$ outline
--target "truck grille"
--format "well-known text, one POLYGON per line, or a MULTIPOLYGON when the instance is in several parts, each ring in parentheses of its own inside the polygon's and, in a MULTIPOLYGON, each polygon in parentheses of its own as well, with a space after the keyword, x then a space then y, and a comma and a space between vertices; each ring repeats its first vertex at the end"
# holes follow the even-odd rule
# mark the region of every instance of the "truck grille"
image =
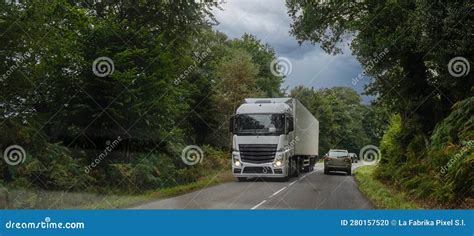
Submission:
POLYGON ((256 164, 272 162, 274 160, 277 149, 277 144, 241 144, 240 143, 239 148, 241 159, 243 162, 254 163, 256 164))

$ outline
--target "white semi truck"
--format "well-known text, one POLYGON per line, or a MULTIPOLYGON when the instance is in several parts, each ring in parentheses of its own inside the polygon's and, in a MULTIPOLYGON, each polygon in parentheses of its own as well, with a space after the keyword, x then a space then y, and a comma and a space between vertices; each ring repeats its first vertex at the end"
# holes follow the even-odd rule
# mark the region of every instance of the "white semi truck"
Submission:
POLYGON ((232 135, 232 170, 233 174, 240 182, 250 177, 281 178, 286 179, 297 176, 302 172, 308 172, 313 170, 318 154, 319 128, 319 122, 297 99, 291 98, 249 98, 236 110, 236 114, 230 119, 230 131, 232 135))

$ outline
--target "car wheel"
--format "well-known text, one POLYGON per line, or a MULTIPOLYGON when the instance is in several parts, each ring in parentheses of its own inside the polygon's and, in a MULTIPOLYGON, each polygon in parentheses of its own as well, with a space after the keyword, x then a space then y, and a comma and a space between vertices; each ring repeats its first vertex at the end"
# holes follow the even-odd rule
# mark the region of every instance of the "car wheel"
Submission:
POLYGON ((352 173, 351 168, 350 168, 346 171, 347 173, 347 175, 351 175, 352 173))

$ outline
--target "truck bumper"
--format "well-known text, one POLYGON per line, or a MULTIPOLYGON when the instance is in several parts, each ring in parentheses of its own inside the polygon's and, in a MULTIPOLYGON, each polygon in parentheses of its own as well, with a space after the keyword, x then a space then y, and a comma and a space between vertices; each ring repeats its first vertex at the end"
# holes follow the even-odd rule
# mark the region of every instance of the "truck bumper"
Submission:
POLYGON ((287 175, 287 170, 286 166, 276 167, 273 166, 273 163, 268 163, 258 164, 248 163, 242 162, 242 163, 240 167, 232 166, 232 172, 234 177, 254 177, 275 178, 279 178, 286 177, 287 175))

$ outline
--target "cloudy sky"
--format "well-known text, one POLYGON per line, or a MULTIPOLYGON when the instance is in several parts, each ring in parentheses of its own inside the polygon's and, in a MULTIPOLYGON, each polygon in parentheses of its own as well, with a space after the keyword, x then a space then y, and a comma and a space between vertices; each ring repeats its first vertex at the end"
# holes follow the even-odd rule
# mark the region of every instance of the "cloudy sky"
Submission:
MULTIPOLYGON (((339 54, 335 56, 329 55, 320 49, 319 45, 313 45, 306 43, 300 46, 295 38, 289 34, 290 29, 291 19, 288 15, 284 0, 262 0, 258 1, 246 0, 226 0, 221 6, 223 10, 214 9, 214 13, 220 24, 215 29, 225 33, 231 38, 240 38, 245 32, 255 35, 261 40, 271 45, 275 50, 278 57, 287 57, 291 63, 291 72, 287 77, 283 86, 291 88, 299 85, 303 85, 307 87, 322 88, 338 86, 344 86, 353 88, 360 93, 363 91, 363 85, 369 81, 369 78, 364 78, 354 86, 351 81, 362 72, 362 67, 351 53, 348 47, 343 54, 339 54)), ((367 97, 364 97, 364 102, 371 99, 367 97)))

